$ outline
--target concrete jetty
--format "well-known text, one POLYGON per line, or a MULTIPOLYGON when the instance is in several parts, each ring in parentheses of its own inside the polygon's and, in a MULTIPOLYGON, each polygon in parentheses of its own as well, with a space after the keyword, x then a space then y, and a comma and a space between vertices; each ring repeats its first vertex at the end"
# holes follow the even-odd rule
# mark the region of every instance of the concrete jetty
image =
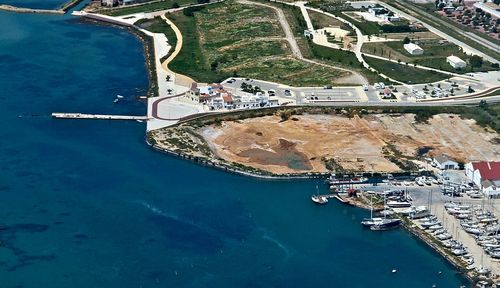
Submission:
POLYGON ((147 116, 143 116, 121 115, 112 115, 94 114, 72 113, 52 113, 52 117, 54 118, 65 119, 85 119, 106 120, 143 120, 145 121, 149 119, 147 116))
POLYGON ((10 11, 20 13, 36 13, 55 14, 65 14, 65 10, 56 9, 58 10, 42 9, 37 9, 18 7, 13 6, 9 5, 4 4, 0 5, 0 10, 10 11))

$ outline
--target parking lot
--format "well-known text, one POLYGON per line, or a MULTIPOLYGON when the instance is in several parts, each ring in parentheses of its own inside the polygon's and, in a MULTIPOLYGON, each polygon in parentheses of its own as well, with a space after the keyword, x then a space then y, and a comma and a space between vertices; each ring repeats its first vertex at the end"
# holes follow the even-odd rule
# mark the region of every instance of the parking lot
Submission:
POLYGON ((292 87, 259 80, 238 78, 232 78, 223 82, 224 87, 235 94, 241 93, 241 84, 244 83, 260 87, 260 89, 266 92, 270 91, 274 91, 273 95, 280 99, 280 103, 290 101, 297 104, 316 103, 339 102, 360 102, 369 100, 378 101, 377 93, 372 93, 369 98, 363 90, 363 87, 325 87, 321 88, 315 87, 292 87))

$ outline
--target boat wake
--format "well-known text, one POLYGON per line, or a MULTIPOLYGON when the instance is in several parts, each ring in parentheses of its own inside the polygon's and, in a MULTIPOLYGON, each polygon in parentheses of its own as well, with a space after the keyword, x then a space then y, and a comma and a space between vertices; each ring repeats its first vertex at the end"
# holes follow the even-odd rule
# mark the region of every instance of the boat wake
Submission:
POLYGON ((263 233, 262 238, 269 241, 273 243, 282 250, 285 254, 287 258, 291 255, 290 250, 284 245, 279 241, 271 236, 263 229, 261 229, 263 233))
MULTIPOLYGON (((171 218, 178 221, 182 221, 178 216, 170 213, 168 213, 144 201, 140 201, 137 203, 139 203, 150 211, 157 215, 169 218, 171 218)), ((183 222, 185 222, 184 220, 183 222)), ((192 224, 191 222, 190 224, 192 224)))

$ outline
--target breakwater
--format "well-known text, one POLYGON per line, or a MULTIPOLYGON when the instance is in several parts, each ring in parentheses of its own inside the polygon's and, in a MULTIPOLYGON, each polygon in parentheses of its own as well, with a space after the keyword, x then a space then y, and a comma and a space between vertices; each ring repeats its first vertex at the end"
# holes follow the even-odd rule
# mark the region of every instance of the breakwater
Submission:
POLYGON ((37 9, 29 8, 19 7, 3 4, 1 5, 0 6, 0 10, 15 12, 20 13, 33 13, 52 14, 65 14, 65 10, 53 9, 37 9))
POLYGON ((62 5, 57 9, 40 9, 36 8, 20 7, 4 4, 0 4, 0 10, 8 11, 12 12, 21 13, 30 13, 51 14, 64 14, 69 10, 80 3, 80 2, 84 0, 70 0, 62 5))

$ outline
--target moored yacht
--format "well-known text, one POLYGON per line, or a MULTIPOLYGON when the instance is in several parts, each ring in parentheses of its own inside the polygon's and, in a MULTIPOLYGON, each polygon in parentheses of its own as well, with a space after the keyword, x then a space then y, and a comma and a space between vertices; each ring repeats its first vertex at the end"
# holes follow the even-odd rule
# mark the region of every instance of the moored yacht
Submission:
POLYGON ((370 227, 371 230, 378 231, 383 231, 393 229, 399 227, 400 223, 401 225, 401 220, 399 219, 381 219, 383 220, 379 223, 375 224, 370 227))

